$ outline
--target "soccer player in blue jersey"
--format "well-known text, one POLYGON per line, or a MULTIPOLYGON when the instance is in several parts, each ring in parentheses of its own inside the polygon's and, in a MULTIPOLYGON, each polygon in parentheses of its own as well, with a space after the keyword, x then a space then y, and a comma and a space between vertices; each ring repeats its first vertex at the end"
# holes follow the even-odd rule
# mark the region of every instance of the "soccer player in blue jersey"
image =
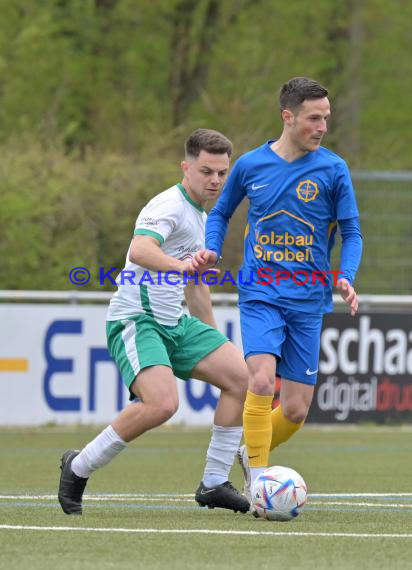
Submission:
POLYGON ((239 451, 239 458, 246 476, 245 493, 249 494, 251 484, 268 465, 270 451, 287 440, 302 427, 309 410, 317 378, 321 330, 323 314, 332 310, 332 284, 336 288, 354 315, 358 308, 358 299, 352 284, 361 259, 362 242, 358 211, 348 168, 344 160, 321 145, 330 115, 328 91, 318 83, 305 77, 297 77, 284 84, 280 92, 280 110, 284 128, 280 136, 241 156, 235 164, 218 202, 209 215, 206 227, 206 249, 197 252, 194 262, 195 268, 210 266, 219 260, 230 217, 245 196, 250 201, 244 244, 244 258, 238 288, 243 349, 249 372, 248 391, 243 414, 245 445, 239 451), (339 275, 330 273, 330 255, 338 226, 342 241, 339 275), (276 374, 281 377, 280 404, 272 410, 276 374))

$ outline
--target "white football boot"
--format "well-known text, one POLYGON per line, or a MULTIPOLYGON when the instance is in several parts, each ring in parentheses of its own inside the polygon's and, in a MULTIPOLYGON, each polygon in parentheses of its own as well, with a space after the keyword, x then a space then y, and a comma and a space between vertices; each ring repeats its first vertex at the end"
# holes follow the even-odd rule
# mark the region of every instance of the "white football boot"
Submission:
POLYGON ((243 472, 244 480, 243 490, 243 494, 251 504, 251 476, 249 466, 249 462, 247 452, 246 445, 243 445, 238 448, 237 454, 238 460, 243 472))

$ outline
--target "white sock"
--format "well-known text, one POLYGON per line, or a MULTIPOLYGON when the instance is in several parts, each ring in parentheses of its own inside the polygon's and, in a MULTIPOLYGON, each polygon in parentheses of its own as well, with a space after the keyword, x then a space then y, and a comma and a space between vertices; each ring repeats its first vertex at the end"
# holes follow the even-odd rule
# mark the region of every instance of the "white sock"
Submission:
POLYGON ((250 467, 251 483, 251 488, 253 488, 254 483, 257 478, 267 467, 250 467))
POLYGON ((110 424, 93 440, 81 451, 79 455, 74 458, 71 465, 73 471, 78 477, 87 478, 97 469, 107 464, 128 445, 116 432, 110 424))
POLYGON ((230 470, 233 465, 235 455, 239 446, 243 431, 243 427, 225 427, 213 425, 211 441, 208 448, 206 464, 203 477, 203 482, 206 487, 212 487, 222 484, 228 480, 230 470))

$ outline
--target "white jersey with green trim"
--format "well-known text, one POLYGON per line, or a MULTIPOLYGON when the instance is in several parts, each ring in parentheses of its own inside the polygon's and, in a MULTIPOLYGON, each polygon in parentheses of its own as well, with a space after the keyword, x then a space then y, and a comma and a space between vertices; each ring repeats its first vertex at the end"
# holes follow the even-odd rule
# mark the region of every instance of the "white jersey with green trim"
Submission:
MULTIPOLYGON (((183 312, 184 289, 188 281, 180 273, 172 272, 149 271, 129 260, 130 247, 124 268, 116 279, 118 289, 111 299, 107 315, 109 321, 117 320, 139 314, 147 314, 153 316, 155 320, 164 325, 175 326, 183 312)), ((162 251, 167 255, 180 260, 190 260, 195 252, 204 247, 206 214, 203 208, 191 199, 182 185, 177 184, 154 197, 141 211, 136 222, 134 235, 149 235, 159 240, 162 251)))

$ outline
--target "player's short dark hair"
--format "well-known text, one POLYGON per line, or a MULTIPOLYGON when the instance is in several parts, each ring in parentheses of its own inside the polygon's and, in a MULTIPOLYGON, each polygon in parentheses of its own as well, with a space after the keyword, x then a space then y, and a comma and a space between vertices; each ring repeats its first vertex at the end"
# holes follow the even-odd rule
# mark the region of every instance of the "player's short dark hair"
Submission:
POLYGON ((279 99, 281 111, 288 109, 293 110, 300 106, 305 100, 312 100, 326 97, 328 94, 328 90, 316 81, 305 77, 296 77, 283 84, 280 91, 279 99))
POLYGON ((233 147, 230 140, 220 132, 210 129, 198 128, 187 139, 184 146, 185 152, 185 156, 188 157, 197 158, 202 150, 212 154, 223 154, 227 153, 230 159, 233 151, 233 147))

